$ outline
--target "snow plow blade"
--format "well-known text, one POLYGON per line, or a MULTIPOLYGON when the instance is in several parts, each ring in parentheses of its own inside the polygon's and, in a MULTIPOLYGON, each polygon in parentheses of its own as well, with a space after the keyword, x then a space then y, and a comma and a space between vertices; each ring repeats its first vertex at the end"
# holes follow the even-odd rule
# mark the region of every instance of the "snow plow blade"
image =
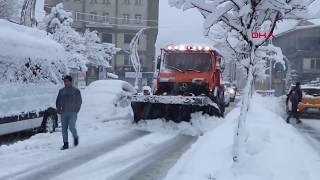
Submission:
POLYGON ((183 121, 190 122, 191 114, 197 112, 202 112, 211 116, 215 116, 222 117, 223 115, 218 105, 207 96, 163 96, 149 95, 145 96, 141 95, 135 95, 130 97, 131 105, 133 110, 134 116, 134 122, 138 122, 141 120, 149 120, 163 118, 167 120, 171 120, 178 123, 183 121))

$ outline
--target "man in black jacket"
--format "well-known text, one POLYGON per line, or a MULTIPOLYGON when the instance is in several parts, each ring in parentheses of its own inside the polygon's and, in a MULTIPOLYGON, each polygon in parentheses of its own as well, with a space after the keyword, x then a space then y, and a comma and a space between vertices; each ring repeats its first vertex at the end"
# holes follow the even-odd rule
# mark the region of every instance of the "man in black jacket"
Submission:
POLYGON ((297 82, 295 87, 292 88, 287 96, 287 105, 290 99, 291 103, 291 112, 290 110, 289 115, 286 121, 288 124, 290 121, 291 116, 292 118, 292 114, 296 119, 298 124, 302 122, 301 121, 299 118, 299 112, 297 111, 299 103, 301 102, 302 98, 302 92, 300 87, 300 83, 298 82, 297 82))
POLYGON ((65 76, 64 79, 64 83, 65 87, 59 90, 59 92, 58 96, 56 100, 56 107, 59 114, 61 114, 62 132, 63 140, 64 144, 61 149, 62 150, 68 149, 69 148, 68 137, 68 126, 74 138, 74 145, 77 146, 79 142, 79 138, 77 132, 76 125, 77 115, 80 109, 82 102, 82 100, 80 90, 72 86, 72 77, 70 76, 65 76))

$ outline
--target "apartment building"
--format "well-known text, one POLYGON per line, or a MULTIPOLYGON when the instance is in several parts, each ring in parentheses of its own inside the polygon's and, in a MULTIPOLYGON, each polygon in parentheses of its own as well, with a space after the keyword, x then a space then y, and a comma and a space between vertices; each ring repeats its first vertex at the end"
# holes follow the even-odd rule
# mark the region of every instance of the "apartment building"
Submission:
MULTIPOLYGON (((158 28, 159 0, 46 0, 46 12, 50 11, 50 7, 52 7, 58 3, 63 2, 65 9, 73 14, 74 22, 73 27, 79 32, 83 32, 87 29, 93 30, 97 30, 103 42, 115 44, 118 47, 122 49, 115 57, 112 61, 112 67, 111 71, 115 72, 122 79, 131 82, 135 81, 132 73, 133 69, 130 62, 129 55, 129 45, 133 37, 141 28, 150 27, 150 28, 146 30, 144 36, 140 42, 139 40, 139 54, 142 64, 142 71, 143 84, 150 84, 152 79, 152 74, 154 66, 155 52, 155 43, 157 38, 158 28)), ((93 72, 89 66, 89 71, 93 72)))

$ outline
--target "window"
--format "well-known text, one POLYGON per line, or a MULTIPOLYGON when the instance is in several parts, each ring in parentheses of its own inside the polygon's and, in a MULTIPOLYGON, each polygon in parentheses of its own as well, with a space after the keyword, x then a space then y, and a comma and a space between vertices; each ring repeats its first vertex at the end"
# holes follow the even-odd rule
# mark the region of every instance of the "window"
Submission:
POLYGON ((103 0, 102 3, 105 4, 110 5, 111 4, 110 0, 103 0))
POLYGON ((124 65, 131 65, 130 57, 127 53, 125 56, 124 54, 124 65))
POLYGON ((102 36, 102 42, 107 43, 113 43, 112 38, 112 34, 107 33, 103 33, 102 36))
POLYGON ((130 19, 130 15, 128 14, 123 14, 123 23, 125 24, 129 24, 130 19))
POLYGON ((137 24, 141 24, 142 22, 142 16, 140 14, 136 14, 135 17, 135 23, 137 24))
POLYGON ((126 44, 130 44, 130 43, 134 36, 134 34, 124 34, 124 43, 126 44))
POLYGON ((142 0, 135 0, 135 5, 141 5, 142 4, 142 0))
POLYGON ((320 59, 318 59, 316 64, 316 68, 315 69, 319 70, 320 68, 320 59))
POLYGON ((109 21, 109 13, 105 12, 104 14, 103 12, 103 18, 105 23, 108 23, 109 21))
POLYGON ((92 21, 96 22, 97 20, 97 13, 95 12, 91 12, 89 16, 89 20, 92 21))
POLYGON ((130 0, 124 0, 124 4, 129 5, 130 5, 130 0))
POLYGON ((316 67, 316 60, 315 59, 311 59, 311 63, 310 68, 313 69, 316 67))
POLYGON ((320 68, 320 57, 313 57, 309 58, 304 58, 303 63, 303 69, 306 70, 319 70, 320 68))

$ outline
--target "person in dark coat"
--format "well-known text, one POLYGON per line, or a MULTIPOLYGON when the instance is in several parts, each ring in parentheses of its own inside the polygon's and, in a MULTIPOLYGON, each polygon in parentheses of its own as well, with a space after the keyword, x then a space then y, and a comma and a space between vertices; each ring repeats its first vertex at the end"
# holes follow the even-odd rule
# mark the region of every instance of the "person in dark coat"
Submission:
POLYGON ((56 106, 58 114, 61 114, 62 131, 63 141, 64 145, 62 146, 61 150, 64 150, 69 148, 68 137, 68 128, 69 128, 73 136, 74 140, 74 144, 76 147, 79 143, 79 137, 77 132, 76 125, 77 115, 80 110, 82 102, 82 98, 81 95, 80 90, 72 86, 72 77, 70 76, 65 76, 64 79, 64 83, 65 87, 59 90, 59 93, 56 100, 56 106))
POLYGON ((292 88, 287 96, 287 102, 286 100, 287 104, 290 99, 291 103, 291 111, 289 113, 288 117, 286 121, 288 123, 290 122, 290 118, 293 116, 296 118, 297 122, 297 123, 301 123, 301 121, 299 117, 298 106, 302 99, 302 92, 299 81, 297 82, 295 87, 292 88))

